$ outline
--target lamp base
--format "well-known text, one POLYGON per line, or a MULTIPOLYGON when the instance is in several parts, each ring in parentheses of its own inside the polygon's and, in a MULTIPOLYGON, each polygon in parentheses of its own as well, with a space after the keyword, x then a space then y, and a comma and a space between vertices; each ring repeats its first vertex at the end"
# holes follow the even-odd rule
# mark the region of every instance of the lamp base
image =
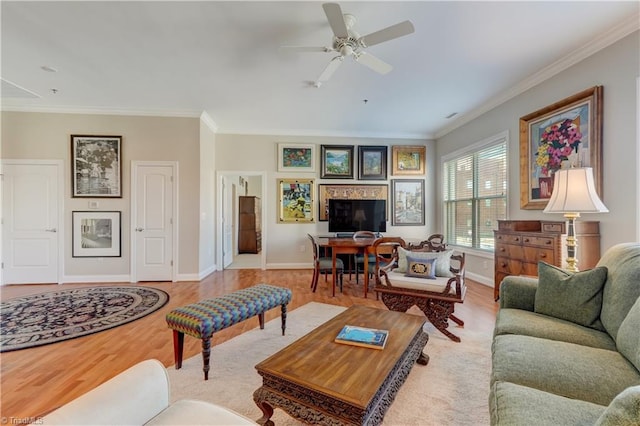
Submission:
POLYGON ((579 260, 575 257, 577 246, 577 238, 575 234, 575 220, 580 217, 580 213, 565 213, 564 216, 568 221, 568 231, 566 240, 567 250, 567 256, 566 260, 567 264, 567 270, 571 272, 578 272, 579 270, 577 266, 579 260))

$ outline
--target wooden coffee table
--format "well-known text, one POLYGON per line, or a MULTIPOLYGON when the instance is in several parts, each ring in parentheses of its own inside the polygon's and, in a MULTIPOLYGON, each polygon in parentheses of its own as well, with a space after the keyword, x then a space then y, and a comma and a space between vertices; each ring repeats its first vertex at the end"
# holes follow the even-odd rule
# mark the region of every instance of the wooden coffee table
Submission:
POLYGON ((332 425, 341 424, 376 425, 381 423, 385 413, 415 363, 426 364, 429 359, 422 351, 428 340, 428 336, 422 328, 427 318, 414 315, 361 306, 353 306, 254 367, 263 378, 263 385, 253 393, 254 400, 263 413, 260 424, 274 425, 270 419, 275 408, 280 408, 293 417, 307 423, 332 425), (343 326, 348 325, 390 330, 386 348, 380 350, 336 343, 334 339, 343 326))

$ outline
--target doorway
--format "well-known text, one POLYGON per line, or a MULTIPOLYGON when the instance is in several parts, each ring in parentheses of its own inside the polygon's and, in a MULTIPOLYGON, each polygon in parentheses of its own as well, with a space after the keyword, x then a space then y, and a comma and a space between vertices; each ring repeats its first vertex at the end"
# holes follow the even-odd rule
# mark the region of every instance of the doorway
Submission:
POLYGON ((216 262, 219 266, 218 270, 229 269, 266 269, 266 235, 265 218, 267 209, 266 190, 266 180, 264 172, 246 171, 233 171, 229 172, 218 172, 218 203, 219 207, 217 220, 218 226, 217 233, 220 237, 217 243, 217 257, 216 262), (239 196, 254 196, 260 198, 261 212, 259 220, 261 235, 261 250, 257 253, 239 253, 238 247, 239 219, 239 196))

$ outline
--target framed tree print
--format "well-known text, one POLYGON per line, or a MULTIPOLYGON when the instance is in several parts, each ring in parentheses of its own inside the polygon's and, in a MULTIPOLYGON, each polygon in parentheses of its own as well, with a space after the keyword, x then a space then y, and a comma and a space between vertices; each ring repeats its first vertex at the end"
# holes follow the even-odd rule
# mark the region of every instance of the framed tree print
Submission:
POLYGON ((313 207, 314 203, 314 179, 278 179, 278 223, 285 223, 315 222, 314 211, 313 207))
POLYGON ((393 209, 392 224, 395 226, 417 226, 425 224, 424 203, 424 179, 407 179, 405 180, 392 180, 392 203, 393 209))
POLYGON ((354 175, 354 145, 321 145, 321 178, 325 179, 330 178, 342 178, 353 179, 354 175))
POLYGON ((121 227, 120 223, 121 211, 72 211, 72 257, 121 257, 121 227))
POLYGON ((72 194, 73 197, 112 198, 122 198, 122 191, 121 146, 122 136, 111 136, 71 135, 72 194))
POLYGON ((596 191, 602 197, 602 166, 601 162, 602 140, 602 86, 596 86, 520 118, 520 203, 522 209, 544 209, 552 195, 554 172, 564 167, 589 167, 593 169, 596 191))
POLYGON ((426 146, 392 146, 392 175, 424 175, 425 173, 426 146))
POLYGON ((358 180, 387 180, 387 146, 358 146, 358 180))

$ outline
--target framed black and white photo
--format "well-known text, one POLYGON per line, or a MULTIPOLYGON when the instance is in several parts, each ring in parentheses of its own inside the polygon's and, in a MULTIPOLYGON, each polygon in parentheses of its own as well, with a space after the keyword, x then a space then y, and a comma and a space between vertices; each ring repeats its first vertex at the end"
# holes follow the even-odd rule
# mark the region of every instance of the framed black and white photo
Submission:
POLYGON ((395 226, 416 226, 425 224, 424 203, 424 179, 404 179, 402 180, 392 180, 392 203, 393 209, 392 224, 395 226))
POLYGON ((121 257, 121 211, 72 211, 72 257, 121 257))
POLYGON ((87 197, 122 198, 121 146, 122 136, 117 136, 71 135, 72 192, 72 197, 87 197))

